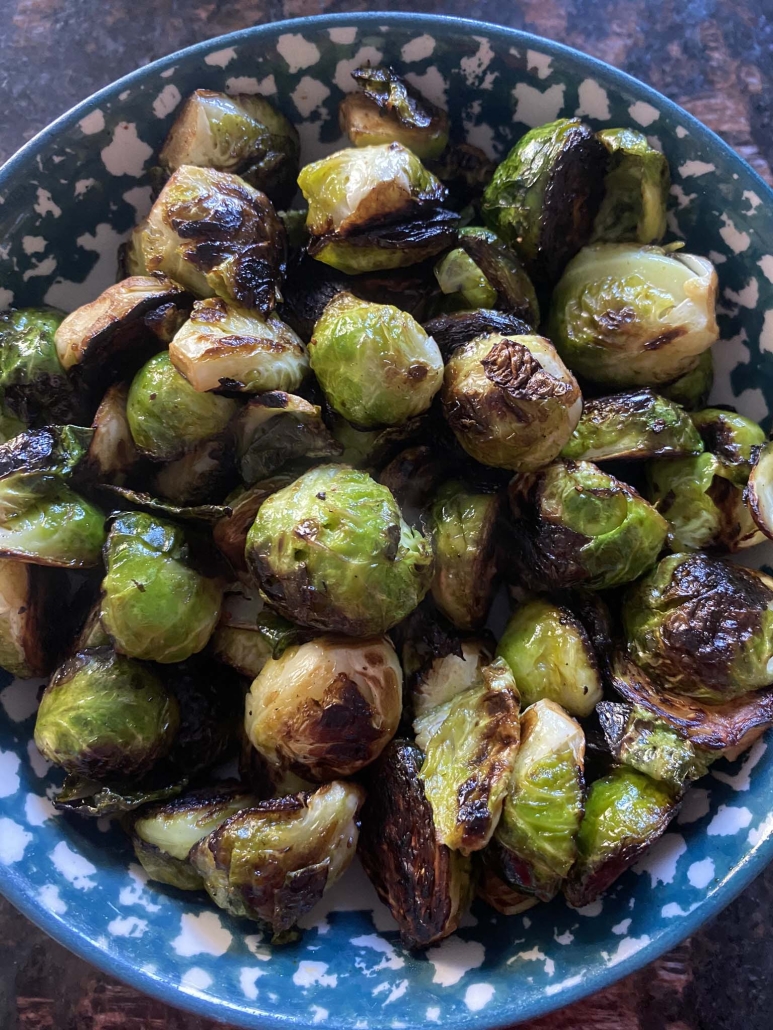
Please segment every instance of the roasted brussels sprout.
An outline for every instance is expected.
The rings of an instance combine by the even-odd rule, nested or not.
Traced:
[[[651,147],[643,133],[629,128],[601,130],[597,136],[609,153],[609,164],[604,183],[604,196],[593,226],[593,241],[615,242],[634,241],[643,244],[657,243],[666,232],[666,214],[670,185],[670,174],[667,160],[661,152]]]
[[[149,215],[134,231],[129,247],[129,270],[162,271],[199,298],[216,296],[267,316],[275,306],[286,265],[286,236],[284,227],[267,197],[237,176],[207,168],[184,165],[174,172],[154,204]]]
[[[553,294],[548,331],[561,357],[576,373],[592,381],[621,387],[664,384],[694,369],[701,354],[717,340],[719,334],[715,314],[717,274],[708,259],[652,246],[643,247],[631,244],[598,244],[584,248],[569,265]]]
[[[128,422],[127,405],[129,388],[127,384],[114,384],[106,392],[97,410],[92,423],[93,434],[86,453],[82,469],[84,475],[95,482],[123,484],[131,472],[135,470],[140,460],[140,456],[135,445]]]
[[[348,94],[340,104],[339,119],[342,132],[346,133],[355,147],[361,147],[396,142],[406,147],[422,160],[437,159],[443,152],[448,142],[449,124],[446,112],[430,102],[391,68],[366,66],[353,70],[352,76],[362,91]]]
[[[451,455],[442,453],[426,444],[422,444],[406,448],[397,454],[381,471],[378,478],[379,482],[391,492],[403,513],[408,509],[418,509],[420,518],[416,522],[421,522],[421,513],[431,502],[434,494],[453,470],[453,460]]]
[[[456,650],[440,647],[427,659],[416,653],[415,648],[403,649],[403,664],[407,674],[411,664],[418,659],[418,667],[411,670],[411,707],[415,718],[420,719],[432,710],[451,701],[459,695],[483,682],[482,670],[492,662],[492,649],[487,640],[483,638],[458,639]],[[425,640],[424,644],[433,642]]]
[[[266,607],[251,619],[242,619],[236,614],[229,612],[226,598],[226,605],[221,620],[212,637],[210,644],[213,655],[220,661],[232,667],[243,676],[255,679],[270,659],[279,659],[288,647],[298,643],[304,632]]]
[[[561,452],[562,457],[596,462],[613,459],[678,458],[701,454],[703,443],[689,416],[680,406],[646,388],[585,401],[581,417],[572,437]]]
[[[107,646],[79,653],[58,669],[44,693],[38,711],[34,735],[36,746],[45,757],[68,772],[99,780],[118,778],[127,780],[141,776],[170,751],[179,723],[178,703],[150,667],[117,654]]]
[[[769,443],[759,449],[757,460],[749,476],[748,483],[744,496],[744,501],[756,525],[763,535],[773,540],[773,444]]]
[[[248,532],[263,501],[274,492],[291,484],[297,477],[297,473],[283,472],[263,480],[248,488],[241,486],[227,496],[224,503],[230,510],[230,514],[216,523],[213,528],[213,541],[238,575],[247,574],[248,570],[245,558],[245,548]]]
[[[497,647],[497,656],[505,660],[513,673],[524,708],[544,699],[559,703],[571,716],[588,717],[604,694],[597,658],[586,629],[571,611],[538,597],[521,605],[512,615]]]
[[[309,348],[311,366],[331,407],[350,422],[363,429],[400,424],[428,409],[443,380],[443,361],[435,342],[409,314],[391,305],[366,303],[349,293],[340,293],[329,303],[315,327]]]
[[[197,391],[172,363],[168,352],[162,352],[153,357],[135,376],[130,387],[127,402],[127,417],[133,440],[140,452],[156,461],[169,461],[180,458],[196,446],[223,433],[238,409],[237,400]]]
[[[364,473],[342,466],[324,465],[310,471],[265,500],[247,537],[246,560],[272,607],[296,623],[325,631],[363,637],[384,633],[414,609],[430,587],[433,561],[430,545],[420,533],[407,527],[390,492]]]
[[[103,584],[102,622],[116,649],[132,657],[164,663],[180,662],[202,649],[209,639],[218,620],[222,594],[220,586],[197,571],[190,564],[190,550],[182,530],[173,524],[141,512],[128,512],[112,517],[104,555],[107,571]]]
[[[64,574],[35,565],[15,560],[0,559],[0,667],[15,676],[24,679],[49,675],[53,670],[63,644],[61,628],[63,623],[62,612],[67,592]]]
[[[573,864],[576,856],[576,839],[583,813],[585,737],[579,724],[551,700],[540,700],[525,710],[521,718],[520,742],[495,839],[499,847],[497,853],[502,875],[510,886],[546,902],[554,897]]]
[[[244,94],[226,94],[198,88],[188,97],[168,134],[159,155],[160,166],[168,173],[173,173],[184,165],[202,167],[238,175],[251,186],[263,191],[278,208],[290,203],[296,190],[300,148],[298,133],[290,121],[260,95]]]
[[[396,653],[386,638],[353,641],[347,638],[327,636],[287,648],[278,659],[269,659],[253,683],[246,704],[245,727],[250,740],[271,766],[287,769],[314,782],[353,774],[376,758],[396,732],[402,708],[402,672]]]
[[[55,333],[65,317],[63,313],[51,308],[26,308],[0,312],[0,395],[4,412],[28,426],[43,415],[60,422],[70,422],[75,414],[76,403],[71,383],[60,361],[55,342]]]
[[[432,808],[427,799],[419,773],[424,757],[419,748],[406,740],[395,740],[387,748],[368,776],[368,796],[363,811],[359,853],[366,871],[382,900],[389,908],[399,927],[401,938],[406,947],[413,949],[423,948],[450,934],[456,929],[472,895],[470,860],[440,842],[435,825]]]
[[[694,368],[668,383],[660,384],[658,388],[661,395],[672,401],[681,405],[688,411],[695,411],[704,407],[707,401],[713,385],[714,377],[714,366],[711,348],[705,351],[698,357],[698,362]]]
[[[567,900],[574,907],[584,907],[600,895],[662,834],[679,807],[672,791],[666,786],[631,768],[620,766],[604,777],[591,784],[585,803],[585,811],[577,839],[578,858],[563,889]]]
[[[220,498],[233,487],[238,478],[234,463],[233,449],[228,432],[215,440],[206,440],[194,446],[184,455],[176,460],[160,464],[151,482],[153,493],[173,503],[181,506],[207,503]]]
[[[167,760],[171,770],[171,779],[180,779],[183,775],[190,778],[235,754],[241,725],[243,720],[244,692],[243,685],[238,677],[206,654],[197,654],[182,662],[165,666],[163,671],[165,683],[178,702],[180,714],[180,724]]]
[[[760,448],[766,441],[765,433],[759,425],[750,419],[731,411],[715,408],[709,408],[695,412],[692,416],[692,420],[705,445],[706,450],[714,455],[723,468],[725,477],[740,487],[745,486],[756,462]]]
[[[531,130],[520,139],[497,169],[483,196],[482,209],[485,222],[514,248],[532,276],[539,281],[555,282],[567,262],[588,242],[603,195],[603,180],[608,158],[606,148],[578,118],[558,120]]]
[[[524,575],[535,589],[553,588],[557,590],[580,584],[593,590],[605,589],[633,581],[654,565],[666,538],[667,526],[665,519],[630,486],[605,473],[589,462],[558,461],[539,473],[515,477],[509,491],[512,510],[516,520],[514,530],[517,562]]]
[[[354,467],[369,470],[382,466],[409,441],[418,435],[427,420],[422,416],[410,419],[398,426],[390,426],[369,430],[358,429],[342,417],[332,412],[328,420],[333,437],[342,446],[341,461]]]
[[[449,144],[437,160],[427,162],[427,168],[447,187],[449,194],[448,205],[455,210],[461,210],[473,202],[477,203],[484,190],[491,180],[495,169],[495,164],[482,149],[468,143]]]
[[[322,786],[312,794],[303,793],[261,802],[229,818],[210,834],[194,845],[190,852],[191,865],[204,881],[205,888],[217,905],[234,915],[255,919],[273,931],[275,940],[285,933],[320,900],[324,892],[345,872],[354,856],[359,832],[359,813],[365,795],[362,788],[352,783],[336,781]]]
[[[308,356],[304,345],[291,329],[274,315],[263,317],[217,298],[209,298],[195,303],[190,317],[176,334],[169,347],[169,355],[174,366],[197,391],[221,390],[260,393],[272,390],[296,390],[308,372]]]
[[[485,622],[494,595],[496,570],[495,561],[496,533],[501,501],[498,496],[474,493],[460,481],[449,481],[438,491],[430,508],[429,519],[435,558],[435,570],[431,589],[436,605],[454,625],[461,629],[474,629]]]
[[[534,471],[553,460],[570,438],[580,418],[582,402],[578,384],[546,338],[532,335],[510,337],[493,333],[480,336],[454,350],[447,363],[441,397],[445,416],[458,441],[471,456],[482,464],[524,472]]]
[[[758,572],[698,553],[672,555],[664,558],[650,574],[628,591],[623,603],[623,618],[629,653],[636,664],[665,684],[670,690],[712,703],[721,703],[771,685],[773,663],[773,581]]]
[[[435,339],[442,354],[446,360],[460,346],[486,334],[497,333],[507,337],[530,335],[530,328],[527,323],[507,313],[485,309],[470,311],[462,311],[437,316],[424,323],[424,330]]]

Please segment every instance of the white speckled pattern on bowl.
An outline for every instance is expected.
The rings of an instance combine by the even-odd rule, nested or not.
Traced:
[[[496,1026],[539,1014],[601,987],[673,945],[728,901],[773,855],[773,750],[762,740],[736,765],[720,765],[688,795],[678,818],[657,845],[603,900],[576,912],[559,900],[508,920],[477,904],[456,934],[422,956],[412,956],[400,946],[393,922],[358,868],[336,886],[309,919],[302,943],[273,952],[251,923],[229,918],[195,895],[149,886],[120,832],[105,823],[63,817],[49,801],[57,779],[31,743],[38,683],[9,683],[6,676],[0,697],[0,889],[53,936],[94,962],[142,989],[207,1015],[250,1027],[416,1028],[445,1022],[459,1029]],[[183,96],[196,87],[264,93],[299,124],[305,162],[339,146],[336,104],[352,86],[349,71],[366,60],[392,62],[435,101],[445,104],[469,140],[500,156],[527,127],[577,112],[597,127],[627,124],[641,128],[670,158],[674,182],[669,231],[718,263],[723,343],[716,347],[716,397],[768,425],[773,373],[764,362],[773,345],[773,194],[725,145],[677,107],[633,80],[571,50],[512,30],[428,16],[378,14],[323,17],[252,29],[200,45],[149,66],[101,92],[41,134],[0,171],[0,299],[4,303],[49,303],[70,309],[94,297],[115,278],[115,249],[151,199],[146,172]]]

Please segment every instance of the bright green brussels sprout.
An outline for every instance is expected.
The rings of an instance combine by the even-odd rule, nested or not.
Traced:
[[[567,262],[588,242],[603,194],[603,180],[608,158],[605,147],[578,118],[563,119],[532,129],[519,140],[496,170],[483,196],[482,211],[485,221],[507,243],[514,248],[533,278],[553,282],[558,278]]]
[[[252,684],[246,703],[245,729],[252,744],[274,768],[287,769],[309,780],[323,782],[335,777],[352,775],[374,760],[396,733],[402,709],[402,671],[395,651],[386,637],[354,641],[349,638],[323,636],[302,644],[288,647],[278,659],[270,658]]]
[[[516,519],[515,533],[516,559],[524,575],[535,589],[554,588],[582,585],[592,590],[606,589],[633,581],[654,565],[665,541],[668,526],[664,518],[631,487],[588,462],[559,461],[538,473],[515,477],[510,487],[511,506]]]
[[[548,332],[562,358],[574,371],[592,381],[621,387],[664,384],[694,369],[701,354],[719,339],[715,313],[717,274],[708,259],[656,247],[622,244],[598,244],[584,248],[570,263],[553,294]]]
[[[141,512],[127,512],[112,518],[105,548],[106,575],[103,581],[102,623],[117,650],[133,657],[167,664],[182,661],[203,648],[208,641],[218,620],[222,596],[221,587],[197,571],[190,564],[190,549],[182,530],[173,524]]]
[[[286,265],[286,235],[284,227],[267,196],[237,176],[210,168],[183,165],[172,174],[145,220],[135,228],[129,247],[129,268],[133,273],[142,268],[145,274],[162,271],[199,298],[216,296],[267,316],[279,298],[279,289]]]
[[[757,423],[735,412],[716,408],[709,408],[695,412],[692,416],[692,420],[705,445],[706,450],[711,452],[722,466],[725,477],[740,487],[744,487],[757,460],[759,450],[766,441],[765,433]]]
[[[290,202],[295,192],[300,150],[298,133],[290,121],[260,95],[242,94],[231,95],[198,88],[188,98],[174,122],[159,154],[159,163],[167,173],[173,173],[184,165],[208,168],[237,175],[251,186],[264,192],[275,205],[282,206]]]
[[[17,677],[25,679],[50,675],[54,668],[62,646],[61,629],[67,620],[62,619],[63,598],[67,596],[66,585],[62,578],[65,574],[16,560],[0,559],[0,667]]]
[[[312,794],[302,793],[260,802],[228,819],[191,848],[190,861],[215,903],[233,915],[255,919],[273,931],[275,940],[290,931],[299,919],[310,911],[326,891],[345,872],[354,856],[359,832],[359,812],[364,799],[364,790],[354,783],[334,781],[322,786]]]
[[[213,541],[227,559],[239,578],[244,579],[249,576],[245,556],[245,547],[248,532],[263,501],[273,493],[293,482],[299,473],[287,471],[260,481],[251,487],[239,487],[227,496],[224,503],[230,510],[230,515],[216,523],[213,528]]]
[[[501,871],[507,883],[518,890],[547,901],[554,897],[574,862],[576,855],[576,839],[583,813],[585,737],[579,724],[551,700],[540,700],[526,709],[521,717],[520,744],[495,837]]]
[[[370,771],[367,797],[362,816],[362,828],[358,851],[366,871],[381,899],[389,908],[399,928],[402,942],[409,949],[424,948],[454,932],[472,897],[471,860],[440,842],[431,807],[419,775],[424,756],[418,747],[406,740],[393,740]]]
[[[454,349],[447,363],[441,397],[445,416],[459,443],[475,460],[487,465],[524,472],[536,470],[553,460],[570,438],[580,418],[582,401],[577,383],[548,340],[537,335],[505,336],[490,332]]]
[[[670,185],[670,174],[667,160],[662,153],[650,146],[643,133],[629,128],[600,130],[597,136],[609,153],[609,166],[604,182],[604,197],[593,225],[593,241],[615,242],[630,241],[646,244],[658,242],[666,232],[666,214]]]
[[[585,401],[581,417],[572,437],[560,453],[562,457],[576,460],[601,461],[615,459],[634,459],[655,457],[676,458],[701,454],[703,443],[688,414],[678,405],[646,388]]]
[[[712,388],[714,379],[714,366],[711,348],[701,354],[694,368],[668,383],[660,384],[659,391],[661,395],[684,407],[687,411],[695,411],[705,406]]]
[[[492,309],[496,307],[497,292],[473,258],[462,247],[458,247],[443,256],[435,266],[434,273],[442,294],[450,299],[443,304],[443,308],[476,309],[481,308]]]
[[[570,905],[581,908],[595,900],[660,837],[679,808],[670,789],[646,775],[624,765],[591,784],[585,804],[585,811],[577,839],[578,858],[563,890]]]
[[[460,481],[449,481],[437,492],[429,512],[429,521],[435,558],[435,570],[431,589],[436,605],[454,625],[461,629],[474,629],[485,622],[495,589],[496,566],[495,561],[496,536],[501,500],[497,495],[474,493]]]
[[[97,483],[123,485],[130,474],[135,471],[140,461],[140,456],[132,437],[127,415],[128,383],[113,384],[105,393],[92,422],[93,434],[81,468],[86,478]]]
[[[272,607],[295,623],[325,631],[362,637],[379,635],[389,629],[414,609],[428,591],[431,582],[433,561],[429,542],[404,522],[392,494],[364,473],[343,466],[323,465],[302,475],[294,483],[265,499],[247,536],[246,561]]]
[[[409,314],[391,305],[366,303],[349,293],[341,293],[329,303],[315,327],[309,348],[311,366],[331,407],[350,422],[363,429],[401,424],[428,409],[443,380],[443,361],[435,342]]]
[[[274,315],[264,317],[216,298],[209,298],[195,303],[189,320],[182,325],[169,346],[169,356],[175,367],[197,391],[222,390],[261,393],[271,390],[296,390],[308,373],[308,357],[305,346],[292,330]]]
[[[150,879],[185,890],[204,890],[203,880],[187,859],[192,847],[219,827],[227,819],[245,809],[253,807],[259,800],[242,787],[224,785],[194,791],[170,801],[165,801],[145,807],[128,821],[127,827],[137,858]]]
[[[450,848],[466,855],[485,847],[493,834],[500,816],[519,745],[519,698],[514,679],[507,664],[501,659],[482,669],[480,683],[437,708],[431,709],[414,723],[417,743],[426,753],[420,774],[427,799],[432,807],[438,840]]]
[[[240,674],[251,679],[256,678],[269,660],[280,658],[286,649],[292,645],[297,644],[302,635],[302,630],[265,607],[251,620],[242,620],[225,611],[211,639],[210,645],[213,655],[220,661],[233,667]]]
[[[111,778],[129,779],[141,776],[170,751],[179,722],[179,706],[152,669],[141,663],[117,654],[109,646],[79,653],[58,669],[44,693],[38,711],[34,736],[36,746],[45,757],[68,772],[100,780]]]
[[[513,613],[499,642],[496,655],[505,660],[513,673],[524,707],[530,706],[543,699],[559,703],[571,716],[588,717],[604,694],[597,658],[586,629],[571,611],[538,597],[523,604]]]
[[[448,144],[449,122],[446,112],[430,102],[391,68],[365,65],[350,73],[362,91],[348,94],[339,105],[339,119],[341,130],[346,133],[354,146],[359,147],[397,142],[410,150],[422,160],[438,159]]]
[[[28,425],[46,412],[56,421],[67,422],[71,419],[75,405],[73,389],[59,359],[55,342],[55,333],[65,316],[62,312],[49,308],[27,308],[0,312],[0,394],[6,415]]]
[[[140,452],[157,461],[169,461],[180,458],[199,444],[223,433],[238,409],[236,400],[196,390],[172,363],[168,352],[161,352],[154,357],[137,373],[131,384],[127,401],[127,417],[133,440]]]

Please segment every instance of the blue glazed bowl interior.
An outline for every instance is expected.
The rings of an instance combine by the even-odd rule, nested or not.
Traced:
[[[273,952],[252,923],[229,918],[198,896],[148,885],[121,832],[112,825],[64,817],[50,803],[56,779],[31,743],[38,683],[12,682],[5,676],[0,693],[0,890],[55,938],[136,987],[206,1015],[249,1027],[417,1028],[441,1022],[462,1028],[498,1026],[538,1015],[600,988],[673,945],[730,900],[773,855],[773,755],[762,740],[735,764],[720,763],[687,797],[678,818],[659,842],[603,899],[577,912],[559,900],[508,919],[477,903],[456,934],[419,956],[402,949],[394,923],[359,869],[349,872],[307,920],[302,942]],[[265,94],[299,126],[305,163],[340,146],[337,103],[353,85],[349,72],[365,61],[392,63],[433,100],[448,107],[453,125],[473,143],[500,157],[528,127],[578,113],[596,128],[627,125],[640,129],[669,156],[673,180],[669,234],[715,262],[719,271],[722,342],[716,346],[715,398],[768,425],[773,379],[766,353],[773,350],[773,194],[721,141],[664,98],[603,64],[536,37],[476,22],[386,13],[324,17],[260,27],[210,41],[145,68],[98,94],[33,140],[0,173],[0,302],[21,305],[48,303],[70,310],[93,298],[116,278],[116,248],[150,204],[149,168],[183,98],[196,87]]]

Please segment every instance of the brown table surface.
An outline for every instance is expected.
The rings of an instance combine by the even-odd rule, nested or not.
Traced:
[[[0,59],[0,156],[2,160],[65,109],[121,75],[183,46],[249,25],[303,15],[381,7],[476,17],[524,29],[570,44],[635,75],[678,102],[725,138],[770,183],[773,179],[773,0],[433,0],[381,3],[302,0],[1,0]],[[773,865],[715,920],[660,960],[589,999],[526,1026],[540,1030],[773,1030]],[[220,1025],[179,1011],[139,994],[66,952],[0,898],[0,1030],[203,1030]]]

